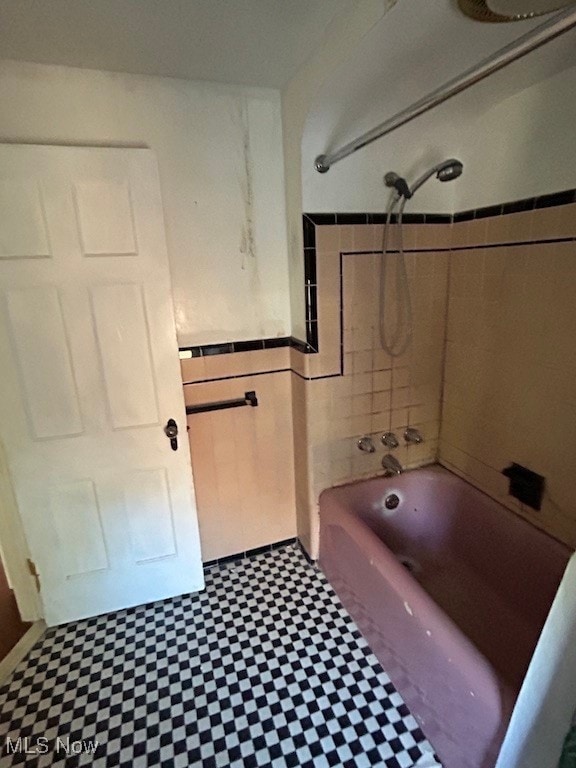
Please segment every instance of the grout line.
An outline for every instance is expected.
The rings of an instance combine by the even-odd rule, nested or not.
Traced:
[[[576,237],[562,237],[558,238],[554,238],[535,240],[499,242],[493,243],[480,243],[473,245],[444,247],[440,248],[404,248],[404,253],[437,253],[484,249],[508,247],[523,247],[533,245],[541,245],[571,242],[576,242]],[[382,250],[372,250],[370,251],[351,251],[343,252],[343,255],[365,255],[382,253]],[[394,249],[388,249],[387,253],[399,253],[399,251]]]
[[[266,371],[260,371],[253,373],[247,373],[227,376],[215,378],[190,381],[186,381],[182,382],[183,386],[192,386],[198,384],[204,384],[259,376],[272,375],[280,373],[289,372],[306,381],[314,381],[322,379],[334,378],[342,376],[342,373],[329,374],[317,376],[312,376],[308,377],[304,376],[297,371],[291,368],[285,368]]]
[[[446,374],[446,366],[448,342],[448,330],[450,303],[452,272],[452,259],[449,255],[448,262],[447,287],[446,294],[444,328],[443,334],[441,378],[440,397],[439,422],[438,435],[438,444],[436,450],[436,461],[439,461],[442,438],[442,432],[445,398]]]

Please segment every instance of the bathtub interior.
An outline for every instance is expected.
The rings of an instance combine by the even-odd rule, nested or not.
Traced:
[[[436,466],[407,473],[391,480],[380,478],[329,491],[338,505],[353,511],[410,572],[413,577],[490,663],[507,686],[518,693],[570,555],[568,549],[445,469]],[[385,499],[395,493],[401,501],[395,509],[386,509]]]

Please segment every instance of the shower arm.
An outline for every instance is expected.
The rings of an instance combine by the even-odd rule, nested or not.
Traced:
[[[314,164],[317,171],[325,174],[332,165],[391,132],[499,70],[576,26],[576,9],[567,9],[502,48],[470,69],[450,80],[425,97],[334,152],[320,155],[316,158]]]

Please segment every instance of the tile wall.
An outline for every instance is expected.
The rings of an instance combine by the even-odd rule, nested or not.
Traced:
[[[195,413],[188,416],[188,428],[203,557],[206,562],[264,546],[296,536],[290,358],[289,346],[202,355],[181,360],[186,406],[204,405],[243,398],[245,392],[255,391],[259,405]]]
[[[574,491],[576,457],[576,205],[573,191],[482,210],[479,216],[472,211],[456,216],[453,227],[442,426],[439,457],[441,462],[542,529],[576,548],[576,495]],[[546,488],[541,511],[531,510],[508,495],[508,481],[500,472],[514,461],[546,477]]]
[[[378,325],[380,250],[382,246],[383,224],[374,223],[378,215],[342,214],[335,216],[309,214],[304,221],[307,281],[310,274],[315,275],[318,354],[309,356],[315,369],[307,382],[293,382],[293,398],[299,535],[312,557],[316,557],[318,548],[318,497],[324,488],[382,473],[381,461],[386,451],[380,440],[384,431],[393,430],[402,444],[393,453],[404,467],[414,467],[434,461],[437,453],[440,419],[450,237],[450,218],[438,216],[426,224],[424,216],[410,219],[403,229],[409,282],[414,305],[413,343],[401,357],[391,358],[380,347]],[[424,444],[407,446],[401,436],[408,425],[420,428],[425,438]],[[371,435],[377,450],[372,454],[360,452],[356,444],[362,435]],[[393,225],[388,246],[394,247],[397,234]]]
[[[405,468],[438,461],[568,544],[576,545],[576,508],[570,484],[576,460],[576,301],[576,199],[572,191],[454,215],[412,214],[405,217],[404,244],[413,311],[413,341],[401,357],[391,358],[381,350],[378,331],[379,265],[384,218],[378,214],[304,214],[306,341],[289,338],[230,343],[183,349],[182,368],[187,404],[232,398],[251,388],[256,391],[263,406],[190,416],[190,436],[205,561],[298,535],[311,557],[318,554],[318,497],[324,488],[379,474],[384,450],[379,438],[387,429],[396,432],[402,444],[393,453]],[[547,493],[541,513],[525,509],[509,496],[501,471],[514,460],[547,477]],[[422,430],[425,443],[406,446],[401,435],[408,425]],[[358,451],[357,439],[369,434],[378,448],[372,455]],[[396,226],[390,225],[389,247],[393,252],[397,244]]]

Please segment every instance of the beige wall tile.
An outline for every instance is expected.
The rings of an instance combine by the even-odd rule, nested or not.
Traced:
[[[403,246],[407,250],[413,249],[417,247],[418,231],[422,225],[412,224],[404,224],[402,228]],[[390,227],[396,233],[396,237],[394,237],[389,242],[389,248],[391,243],[398,243],[397,235],[398,231],[396,227]]]
[[[531,240],[533,236],[532,231],[533,215],[533,211],[526,211],[500,216],[490,217],[486,219],[486,243],[526,242]]]
[[[372,412],[372,394],[363,394],[359,395],[352,395],[352,416],[358,415],[369,414]]]
[[[470,223],[468,220],[464,222],[457,222],[452,225],[451,230],[451,247],[457,248],[468,245],[468,231]]]
[[[392,366],[392,359],[388,353],[381,349],[379,339],[379,333],[375,332],[375,344],[377,345],[373,352],[373,370],[376,371],[389,370]]]
[[[190,383],[233,376],[240,376],[255,373],[279,370],[287,370],[291,365],[291,351],[289,347],[280,347],[271,349],[211,356],[181,360],[181,368],[183,383]]]
[[[320,225],[316,227],[316,248],[320,251],[339,251],[340,247],[340,230],[339,226],[327,225],[326,226]]]
[[[281,373],[184,386],[186,403],[209,402],[239,397],[246,390],[256,390],[259,400],[259,407],[224,410],[189,416],[188,425],[202,545],[203,559],[208,560],[288,538],[296,534],[296,514],[294,456],[295,435],[292,424],[301,424],[292,418],[292,401],[291,372]],[[300,407],[303,395],[302,390],[296,396],[296,402]],[[304,494],[300,486],[300,498]]]
[[[392,370],[386,370],[384,371],[374,371],[372,375],[373,375],[373,392],[380,392],[390,390],[392,386]]]
[[[352,356],[352,374],[359,374],[373,371],[373,357],[372,350],[367,350],[369,351],[354,352]]]
[[[452,225],[448,223],[444,224],[426,224],[418,225],[416,232],[416,247],[419,249],[429,249],[433,250],[441,248],[450,248],[452,240]]]
[[[182,378],[183,382],[192,382],[204,379],[206,378],[205,371],[205,358],[200,357],[198,358],[192,358],[181,360],[180,362]]]
[[[576,248],[572,243],[486,249],[480,261],[468,261],[459,253],[452,253],[452,262],[440,454],[442,461],[507,506],[570,545],[576,544],[576,503],[569,480],[576,465],[576,414],[569,404],[570,392],[574,392],[576,320]],[[546,476],[547,493],[540,514],[524,508],[508,495],[508,486],[500,471],[513,460]],[[480,294],[474,284],[479,281],[482,287]]]
[[[409,423],[409,413],[408,408],[394,408],[391,412],[390,428],[400,435]]]
[[[352,377],[352,394],[355,395],[368,393],[372,393],[373,389],[373,376],[372,372],[365,372],[367,373],[355,374]]]
[[[477,245],[481,246],[486,243],[486,218],[462,222],[456,222],[452,227],[452,247],[457,247]]]
[[[353,244],[356,251],[374,250],[376,243],[376,227],[373,225],[355,225],[353,233]],[[380,247],[379,243],[377,247]]]
[[[381,391],[373,394],[372,412],[376,413],[389,412],[395,393],[390,391]]]
[[[394,389],[408,387],[410,383],[410,369],[407,367],[393,367],[392,372],[392,384]]]
[[[290,348],[289,352],[290,368],[294,371],[302,376],[307,376],[307,362],[306,362],[308,355],[304,354],[293,348]]]
[[[352,251],[354,248],[354,226],[348,225],[340,225],[338,226],[340,238],[340,251]]]
[[[548,208],[537,209],[533,211],[532,234],[534,240],[564,237],[576,237],[576,204],[567,205]]]

